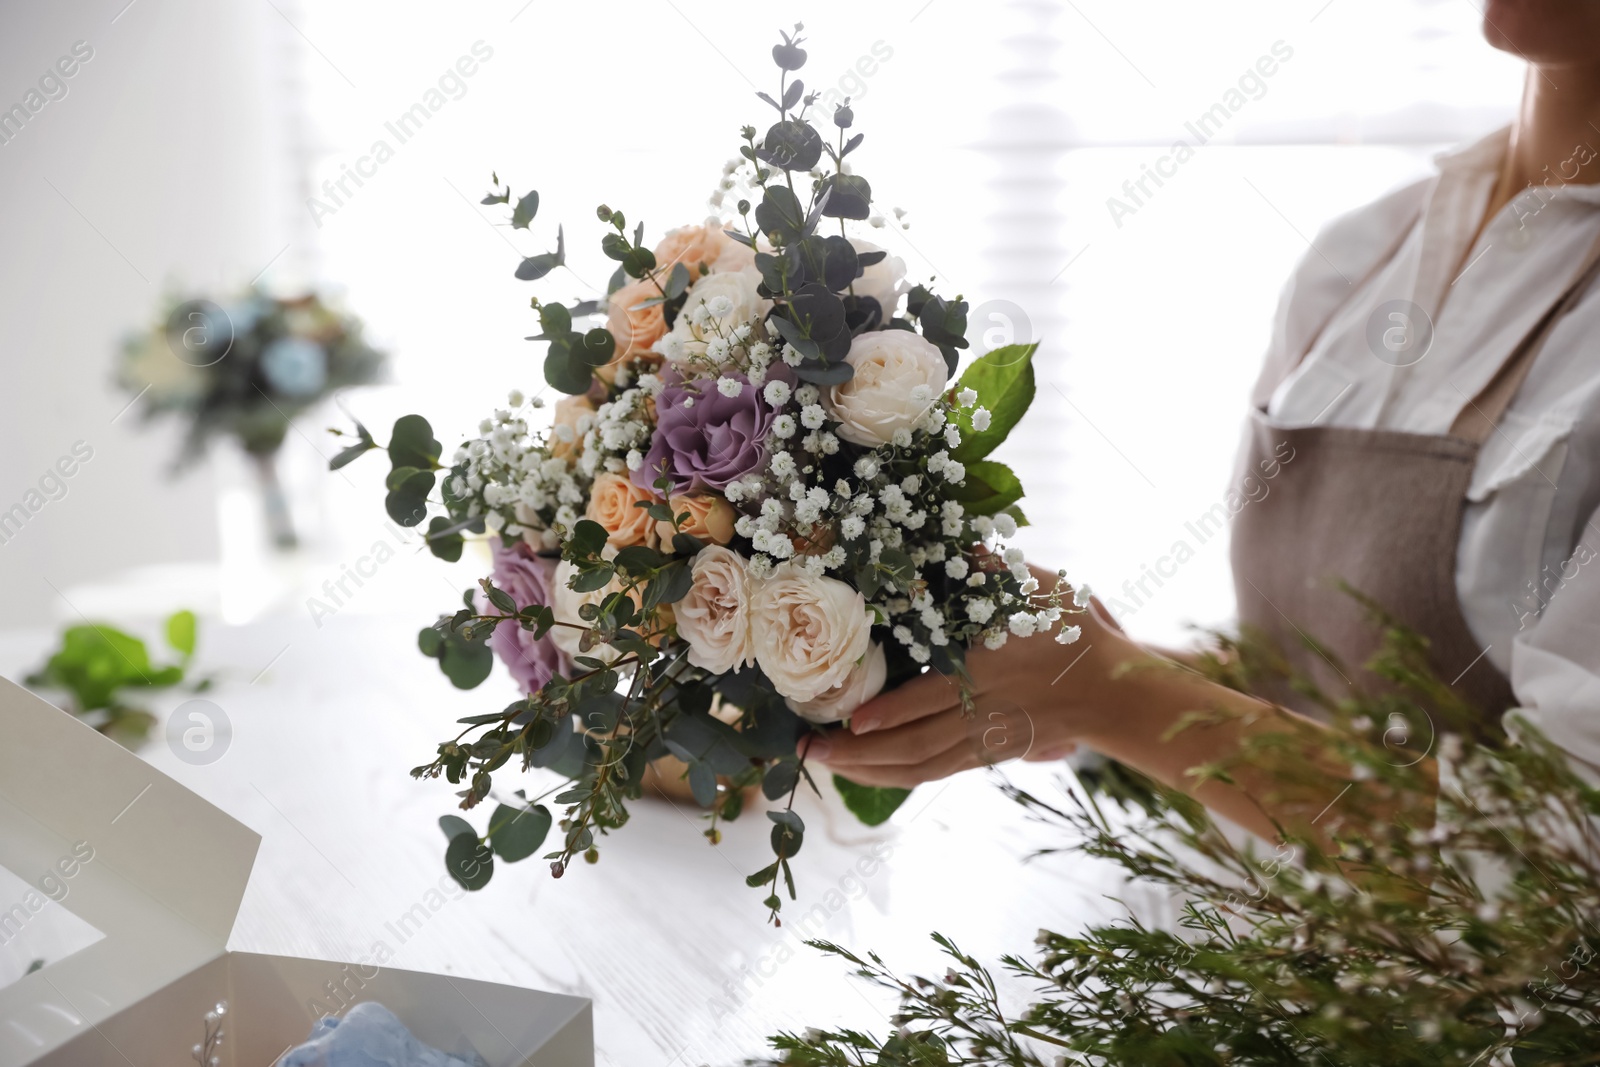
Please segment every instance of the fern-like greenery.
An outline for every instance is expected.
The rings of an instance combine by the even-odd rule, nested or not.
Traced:
[[[1033,952],[1002,957],[1000,965],[1036,988],[1030,1003],[1007,1012],[987,966],[935,934],[952,967],[942,977],[901,979],[877,955],[814,942],[902,998],[892,1034],[816,1029],[771,1038],[778,1062],[825,1067],[864,1065],[989,1065],[1102,1064],[1135,1067],[1210,1065],[1373,1065],[1600,1065],[1600,857],[1594,820],[1600,813],[1600,795],[1535,728],[1512,718],[1512,741],[1490,728],[1427,668],[1425,642],[1373,609],[1386,643],[1367,668],[1374,681],[1363,694],[1337,700],[1297,683],[1337,726],[1331,733],[1284,715],[1283,731],[1251,743],[1226,764],[1195,769],[1197,775],[1223,778],[1244,762],[1297,789],[1327,778],[1330,806],[1307,832],[1272,846],[1235,847],[1192,798],[1150,786],[1152,816],[1112,820],[1095,794],[1078,789],[1062,804],[1008,788],[1030,814],[1065,830],[1071,850],[1111,860],[1133,879],[1163,886],[1183,905],[1177,929],[1155,929],[1134,919],[1069,935],[1042,931]],[[1288,673],[1282,658],[1256,640],[1218,636],[1202,671],[1242,690]]]

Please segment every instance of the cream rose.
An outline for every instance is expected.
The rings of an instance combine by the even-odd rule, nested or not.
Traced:
[[[720,545],[726,544],[734,538],[735,513],[731,505],[722,496],[711,494],[695,494],[687,496],[674,496],[669,499],[674,517],[687,513],[689,518],[676,531],[672,522],[658,521],[655,529],[662,546],[670,545],[674,532],[684,532],[702,540],[708,540]]]
[[[709,217],[702,225],[681,227],[668,232],[654,251],[658,266],[670,271],[672,264],[682,261],[691,272],[691,277],[698,277],[702,265],[714,272],[736,271],[753,265],[755,251],[727,235],[724,223],[719,218]]]
[[[600,604],[605,598],[618,591],[620,585],[615,579],[599,590],[580,592],[571,589],[569,583],[579,570],[571,561],[563,560],[557,566],[554,574],[551,608],[557,622],[573,625],[557,625],[550,630],[548,637],[569,659],[581,655],[605,657],[613,651],[609,645],[596,645],[586,653],[579,648],[584,632],[574,626],[588,628],[591,622],[582,618],[580,611],[585,604]],[[608,558],[614,557],[615,550],[608,545],[601,554]]]
[[[884,323],[893,317],[901,296],[903,283],[906,276],[906,265],[903,259],[897,256],[889,255],[883,259],[865,268],[863,274],[851,284],[854,295],[872,297],[880,304]],[[870,242],[852,238],[851,243],[857,254],[884,251]]]
[[[649,516],[646,508],[636,506],[639,502],[657,503],[660,498],[650,491],[637,487],[627,476],[604,472],[594,479],[585,516],[606,528],[609,543],[616,548],[642,544],[654,547],[657,543],[655,520]]]
[[[834,430],[838,436],[855,444],[873,448],[890,442],[895,430],[910,428],[944,390],[947,379],[946,363],[939,349],[919,335],[906,330],[888,329],[860,334],[853,341],[846,360],[855,369],[851,380],[830,387],[823,397],[830,412],[841,424]]]
[[[867,653],[870,643],[870,623],[863,595],[842,581],[813,575],[791,561],[778,566],[772,576],[754,585],[750,597],[751,635],[755,658],[780,695],[799,702],[810,701],[844,682],[857,662]]]
[[[692,580],[689,592],[674,606],[678,632],[689,644],[688,659],[694,666],[720,674],[755,663],[748,608],[750,583],[744,559],[732,550],[719,546],[707,546],[696,555],[691,569]]]
[[[773,303],[759,296],[757,290],[762,278],[754,268],[706,275],[692,285],[669,337],[669,344],[661,347],[674,363],[706,355],[708,342],[718,337],[729,338],[734,329],[742,325],[763,322]],[[766,337],[764,331],[758,324],[754,339]],[[725,299],[727,309],[718,313]],[[702,307],[707,318],[700,318]]]
[[[844,681],[809,701],[798,701],[786,698],[786,702],[791,711],[810,722],[824,724],[842,721],[882,690],[886,677],[886,659],[881,645],[874,642],[862,661],[854,666]]]

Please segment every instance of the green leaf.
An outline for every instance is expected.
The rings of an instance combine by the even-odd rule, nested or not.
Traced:
[[[862,785],[835,774],[833,778],[833,783],[848,809],[865,825],[876,826],[886,822],[909,796],[911,791],[907,789],[875,787]]]
[[[451,814],[440,816],[439,825],[448,840],[452,840],[461,834],[469,834],[476,838],[476,833],[471,824],[461,817]]]
[[[768,185],[765,190],[763,200],[755,209],[757,223],[763,233],[767,234],[776,245],[783,246],[798,240],[804,235],[805,214],[798,200],[790,190],[780,185]]]
[[[451,562],[459,561],[463,553],[464,540],[456,526],[446,516],[435,516],[429,523],[427,542],[431,553],[436,557]],[[446,534],[442,531],[452,531]]]
[[[526,229],[536,214],[539,206],[539,195],[537,191],[531,191],[518,200],[513,212],[511,224],[513,228],[519,228]]]
[[[969,515],[992,515],[1019,501],[1023,495],[1023,489],[1015,473],[1005,465],[994,461],[980,460],[966,465],[965,478],[961,485],[952,488],[951,497],[964,504]]]
[[[780,823],[773,827],[770,836],[770,845],[775,855],[781,855],[786,859],[794,857],[800,851],[804,838],[803,832],[791,826]]]
[[[799,774],[798,760],[792,757],[778,760],[768,767],[762,780],[762,793],[770,800],[777,800],[794,790],[798,784]]]
[[[584,343],[582,338],[575,334],[550,341],[544,364],[544,374],[547,382],[554,388],[568,395],[579,395],[588,391],[593,379],[592,369],[581,352],[574,350],[573,339],[579,344]]]
[[[493,872],[493,855],[490,848],[479,840],[475,833],[457,835],[451,838],[445,854],[445,865],[450,876],[466,890],[475,891],[484,887],[489,881]]]
[[[989,410],[991,418],[988,429],[980,431],[972,428],[970,411],[962,411],[957,422],[963,441],[950,455],[955,459],[968,465],[986,456],[1005,439],[1031,405],[1036,391],[1032,357],[1038,346],[1033,343],[1003,346],[983,355],[966,369],[956,386],[957,391],[970,387],[978,396],[977,405]]]
[[[717,776],[710,766],[702,762],[691,763],[688,770],[688,780],[694,800],[702,808],[710,808],[715,802],[717,795]]]
[[[809,123],[796,119],[784,119],[768,128],[761,148],[756,151],[761,161],[787,171],[809,171],[819,162],[823,149],[822,137]]]
[[[657,550],[644,545],[632,545],[620,550],[612,562],[618,570],[635,577],[642,577],[648,572],[662,565],[666,558]]]
[[[836,175],[826,178],[822,187],[831,192],[822,212],[825,216],[857,220],[865,220],[870,216],[871,190],[869,183],[862,177],[855,175]]]
[[[411,467],[431,471],[437,464],[437,460],[442,452],[442,444],[432,436],[431,424],[420,415],[411,414],[402,417],[395,422],[388,448],[392,468]]]
[[[609,536],[604,526],[590,519],[580,519],[574,527],[568,542],[572,559],[597,555],[604,549]]]
[[[542,805],[525,808],[516,808],[499,804],[490,820],[490,836],[494,854],[507,863],[517,862],[534,854],[544,843],[553,821],[550,811]]]
[[[191,611],[181,610],[169,617],[166,623],[166,638],[168,645],[186,658],[192,656],[196,647],[197,625],[196,615]]]
[[[600,367],[610,362],[614,355],[616,347],[614,338],[608,330],[602,327],[596,327],[583,334],[580,340],[572,345],[572,351],[576,353],[587,367]]]
[[[746,877],[746,885],[753,888],[759,888],[770,882],[777,873],[779,864],[774,863]]]
[[[437,477],[432,470],[412,470],[402,476],[397,484],[392,486],[385,499],[385,508],[390,517],[399,525],[409,527],[418,525],[426,515],[428,494],[434,486]],[[406,469],[402,467],[399,471],[391,472],[391,479]]]
[[[693,572],[688,560],[684,558],[680,558],[664,568],[652,582],[652,586],[657,588],[656,602],[663,604],[675,603],[688,595],[693,583]]]
[[[689,286],[690,280],[689,270],[686,265],[681,262],[673,263],[663,294],[664,300],[671,300],[683,294]]]
[[[610,565],[605,565],[582,571],[571,578],[570,587],[575,592],[593,592],[604,588],[610,583],[614,576],[614,568]]]
[[[469,641],[457,635],[446,638],[441,657],[441,669],[454,686],[460,689],[471,689],[482,683],[491,671],[493,663],[493,652],[481,641]]]
[[[544,277],[557,267],[565,265],[564,236],[562,229],[558,227],[557,250],[551,252],[524,258],[515,270],[515,277],[520,280],[533,281]]]
[[[538,309],[542,334],[537,339],[550,339],[564,336],[571,332],[571,313],[564,305],[556,304],[541,304]]]
[[[341,450],[330,462],[329,467],[330,471],[338,470],[352,462],[361,455],[378,447],[370,433],[364,425],[356,421],[357,443]]]

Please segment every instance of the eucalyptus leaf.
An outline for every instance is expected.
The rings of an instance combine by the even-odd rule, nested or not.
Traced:
[[[541,804],[518,809],[504,804],[498,806],[491,817],[489,834],[494,854],[506,863],[517,862],[534,854],[543,844],[553,824],[552,813]]]
[[[457,835],[451,839],[445,853],[445,866],[451,877],[466,890],[476,891],[487,885],[493,873],[493,855],[490,848],[479,840],[475,833]]]

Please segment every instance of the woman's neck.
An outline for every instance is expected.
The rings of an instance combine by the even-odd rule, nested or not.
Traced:
[[[1512,128],[1508,149],[1488,216],[1530,186],[1558,187],[1566,184],[1600,184],[1600,65],[1544,67],[1529,63],[1521,105]]]

